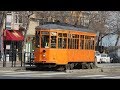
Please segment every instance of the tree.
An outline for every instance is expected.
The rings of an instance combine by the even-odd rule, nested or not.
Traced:
[[[2,58],[0,59],[4,61],[4,54],[3,41],[3,27],[6,14],[6,11],[0,11],[0,50]]]
[[[54,21],[58,21],[63,23],[67,23],[75,26],[77,25],[78,26],[83,26],[87,28],[91,29],[97,33],[97,41],[96,45],[98,48],[98,46],[103,43],[101,43],[103,38],[108,35],[113,34],[115,33],[113,29],[113,32],[111,28],[108,28],[111,26],[108,24],[112,22],[109,19],[111,12],[107,11],[37,11],[36,12],[35,11],[37,18],[41,18],[43,21],[41,22]]]
[[[89,12],[89,23],[88,28],[91,29],[97,33],[97,39],[96,46],[98,50],[99,46],[102,46],[102,39],[106,36],[113,33],[114,32],[110,32],[112,31],[107,27],[108,21],[107,21],[109,17],[109,13],[106,11],[99,11],[95,12],[97,11],[91,11],[93,12]]]
[[[32,16],[34,12],[32,11],[19,11],[19,17],[22,17],[22,27],[21,25],[20,30],[22,28],[24,36],[24,40],[22,46],[22,61],[24,58],[24,50],[26,43],[26,39],[27,35],[26,35],[29,28],[30,18],[31,14]]]
[[[112,11],[114,12],[110,12],[114,15],[114,19],[113,17],[111,24],[111,29],[116,32],[117,38],[116,39],[115,46],[117,46],[119,41],[120,35],[120,11]]]

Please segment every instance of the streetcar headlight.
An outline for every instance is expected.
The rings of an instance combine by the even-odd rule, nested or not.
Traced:
[[[47,55],[43,54],[43,58],[44,57]]]

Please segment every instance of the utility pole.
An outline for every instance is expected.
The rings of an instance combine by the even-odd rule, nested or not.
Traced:
[[[0,23],[0,41],[1,41],[0,45],[1,57],[1,62],[3,60],[4,62],[5,58],[4,60],[5,56],[4,58],[4,53],[3,40],[3,28],[4,22],[6,15],[6,11],[1,11],[1,15],[0,18],[1,16],[0,20],[1,18]],[[4,65],[3,64],[3,66],[4,66]]]

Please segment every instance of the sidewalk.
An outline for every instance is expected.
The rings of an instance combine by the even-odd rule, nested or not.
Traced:
[[[22,63],[22,68],[21,66],[21,62],[19,61],[20,62],[16,62],[16,66],[14,67],[12,67],[12,62],[11,61],[7,62],[6,61],[6,65],[7,66],[3,67],[3,63],[4,62],[0,61],[0,71],[3,70],[1,71],[6,70],[4,71],[11,70],[15,70],[13,71],[18,70],[25,70],[24,63]],[[25,66],[27,66],[26,64]]]
[[[6,67],[11,67],[12,65],[12,61],[6,61]],[[21,66],[21,62],[20,61],[16,61],[16,66]],[[0,67],[3,67],[3,61],[0,61]],[[25,63],[22,63],[22,67],[24,64]]]

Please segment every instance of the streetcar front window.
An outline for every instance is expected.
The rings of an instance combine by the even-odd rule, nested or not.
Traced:
[[[42,35],[41,40],[41,48],[49,48],[49,35]]]
[[[40,31],[36,31],[36,32],[35,36],[36,34],[35,39],[36,37],[35,44],[35,45],[38,49],[40,46]]]
[[[45,31],[41,32],[42,36],[41,34],[41,48],[49,48],[49,40],[50,36],[49,38],[49,32],[43,32]]]

